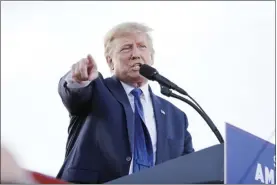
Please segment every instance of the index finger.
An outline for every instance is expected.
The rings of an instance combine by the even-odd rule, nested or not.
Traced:
[[[92,54],[88,54],[87,58],[88,60],[88,65],[93,65],[94,64],[94,60],[91,55]]]

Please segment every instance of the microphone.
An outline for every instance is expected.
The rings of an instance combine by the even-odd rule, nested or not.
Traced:
[[[175,90],[181,94],[182,94],[189,97],[200,109],[202,111],[205,113],[201,106],[184,90],[163,76],[159,74],[157,70],[154,68],[146,64],[142,64],[141,66],[140,64],[140,71],[139,71],[141,75],[148,79],[153,81],[157,81],[161,86],[166,87],[169,89],[171,89]]]
[[[146,64],[144,64],[140,66],[140,70],[139,71],[141,75],[148,79],[153,81],[157,81],[160,85],[167,87],[170,89],[176,90],[178,92],[184,95],[188,95],[188,93],[186,91],[179,87],[175,84],[163,76],[159,74],[157,70],[154,68]]]
[[[157,70],[149,65],[143,64],[140,68],[140,74],[146,78],[150,80],[156,81],[160,84],[161,88],[161,93],[166,96],[176,98],[188,104],[195,109],[206,122],[215,135],[219,141],[220,143],[224,143],[224,140],[222,136],[216,126],[205,112],[197,102],[190,96],[189,96],[187,92],[166,78],[159,74]],[[176,90],[178,92],[192,99],[192,101],[196,104],[194,104],[190,101],[189,100],[178,95],[173,93],[170,89]]]

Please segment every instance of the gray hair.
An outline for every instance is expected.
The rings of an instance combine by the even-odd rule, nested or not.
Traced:
[[[154,59],[154,55],[155,51],[153,47],[153,42],[150,34],[148,33],[154,30],[153,29],[143,24],[134,22],[125,22],[120,24],[119,24],[114,27],[110,30],[108,31],[104,38],[104,44],[105,50],[104,54],[106,58],[111,55],[113,47],[113,42],[115,38],[117,38],[126,33],[134,33],[136,32],[141,33],[145,33],[147,38],[148,43],[150,47],[151,52],[151,56],[152,60]]]

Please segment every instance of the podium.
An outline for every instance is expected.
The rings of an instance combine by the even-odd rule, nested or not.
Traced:
[[[122,177],[106,183],[110,184],[189,184],[225,184],[274,184],[276,181],[276,157],[275,155],[276,145],[271,143],[226,122],[226,130],[225,144],[220,144],[183,156],[177,158],[155,166],[132,175]],[[224,151],[226,152],[224,156]]]
[[[224,184],[224,144],[219,144],[208,148],[171,160],[134,174],[122,177],[112,181],[107,182],[107,184],[188,184],[186,183],[195,184],[204,184],[202,183],[210,184]]]

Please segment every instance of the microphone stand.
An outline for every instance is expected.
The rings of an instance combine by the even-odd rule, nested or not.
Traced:
[[[206,122],[209,126],[211,130],[212,130],[219,141],[220,143],[224,143],[224,140],[222,136],[219,131],[215,125],[209,117],[199,105],[196,101],[187,94],[188,97],[192,99],[195,103],[195,104],[190,101],[187,99],[174,93],[167,87],[160,85],[161,89],[161,93],[166,96],[175,98],[180,100],[188,104],[196,110]]]

